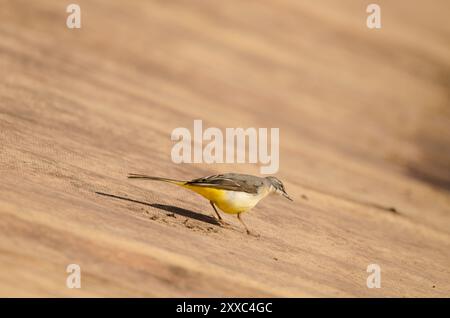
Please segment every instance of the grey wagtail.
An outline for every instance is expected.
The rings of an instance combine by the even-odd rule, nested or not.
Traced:
[[[127,178],[153,180],[171,183],[191,190],[201,195],[209,200],[220,222],[222,223],[222,218],[218,212],[216,206],[225,213],[237,215],[238,220],[242,223],[246,230],[247,234],[251,234],[248,228],[241,218],[241,213],[248,211],[254,207],[258,202],[270,194],[276,194],[281,195],[292,201],[293,201],[286,192],[283,183],[278,179],[272,176],[264,177],[259,177],[250,175],[233,173],[221,174],[185,181],[156,177],[138,174],[129,174]]]

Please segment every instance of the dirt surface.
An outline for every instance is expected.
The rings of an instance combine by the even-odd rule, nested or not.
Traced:
[[[390,296],[450,296],[450,165],[449,142],[450,30],[448,1],[378,1],[382,10],[382,29],[372,31],[365,26],[367,1],[138,1],[80,1],[83,28],[71,30],[66,27],[66,3],[59,1],[1,1],[0,13],[0,296]],[[171,161],[171,131],[178,126],[192,129],[194,119],[202,119],[205,127],[280,127],[280,177],[294,202],[270,196],[242,218],[260,237],[247,236],[235,217],[225,216],[230,227],[219,227],[208,202],[197,195],[171,185],[126,179],[128,172],[187,179],[223,172],[259,173],[258,164],[176,164]],[[73,263],[81,266],[81,289],[66,288],[66,266]],[[381,265],[381,289],[369,289],[366,285],[368,264]]]

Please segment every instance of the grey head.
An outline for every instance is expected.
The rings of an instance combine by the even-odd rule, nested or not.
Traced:
[[[293,201],[286,192],[283,183],[277,178],[272,176],[265,177],[265,179],[269,181],[270,185],[270,192],[277,193],[275,194],[281,195],[290,200]]]

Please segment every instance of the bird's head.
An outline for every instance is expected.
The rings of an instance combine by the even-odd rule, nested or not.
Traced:
[[[279,195],[281,195],[290,200],[293,201],[286,192],[283,184],[278,178],[271,176],[266,177],[266,178],[270,183],[270,192],[275,193]]]

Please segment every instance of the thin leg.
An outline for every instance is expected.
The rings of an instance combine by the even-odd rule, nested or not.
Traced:
[[[219,220],[222,221],[222,218],[218,212],[213,202],[211,200],[210,203],[214,210]]]
[[[246,225],[243,221],[240,216],[241,213],[238,213],[237,216],[238,220],[242,223],[246,230],[247,234],[249,234],[250,236],[251,233]]]

